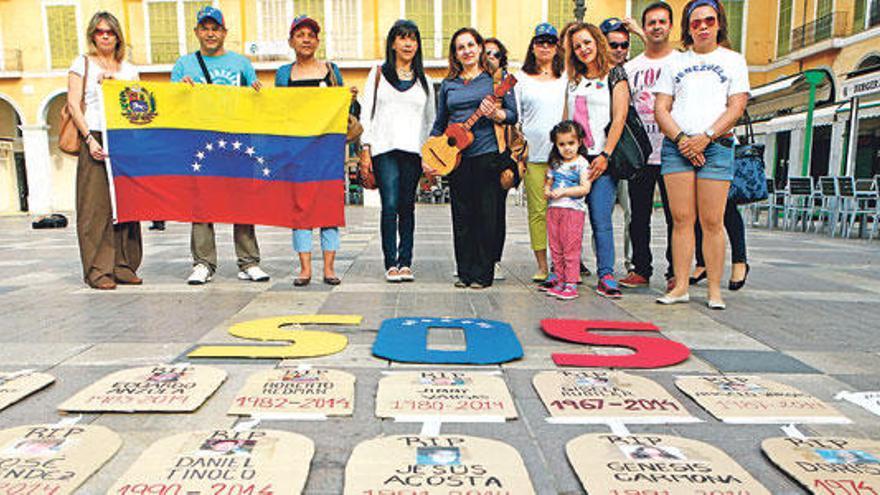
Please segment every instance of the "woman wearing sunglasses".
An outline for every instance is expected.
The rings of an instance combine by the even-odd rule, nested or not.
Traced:
[[[673,237],[673,261],[676,283],[672,290],[656,301],[662,305],[688,302],[689,269],[695,247],[694,226],[698,216],[703,233],[703,251],[708,282],[708,308],[725,309],[719,288],[724,262],[724,244],[723,221],[729,186],[733,176],[734,155],[732,129],[744,111],[750,91],[747,65],[743,56],[722,46],[727,43],[727,23],[723,6],[716,0],[691,0],[684,8],[682,23],[682,39],[686,51],[662,73],[656,87],[655,118],[664,136],[661,155],[661,170],[667,189],[674,224]]]

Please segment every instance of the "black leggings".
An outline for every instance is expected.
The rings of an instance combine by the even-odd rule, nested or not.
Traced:
[[[745,231],[744,225],[741,214],[733,201],[728,200],[725,207],[724,219],[724,225],[731,247],[731,263],[743,263],[747,262]],[[696,266],[701,267],[705,267],[701,245],[702,245],[702,232],[699,220],[698,218],[695,225],[695,235],[696,239],[695,246]]]

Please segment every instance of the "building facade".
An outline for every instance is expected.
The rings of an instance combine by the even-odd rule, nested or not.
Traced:
[[[92,14],[100,10],[112,11],[123,24],[131,62],[139,66],[144,80],[167,81],[175,58],[198,48],[192,31],[197,10],[208,3],[224,10],[228,27],[227,48],[244,53],[252,59],[263,82],[270,85],[276,68],[291,58],[286,39],[291,18],[305,12],[323,24],[321,56],[339,63],[347,83],[362,85],[368,71],[383,58],[386,31],[397,18],[416,20],[422,31],[426,63],[432,76],[443,77],[450,34],[459,27],[470,25],[505,42],[513,65],[522,62],[534,25],[545,20],[560,26],[573,19],[574,0],[0,0],[0,212],[28,211],[35,214],[73,209],[76,160],[57,151],[58,120],[66,97],[67,71],[74,57],[86,51],[85,29]],[[728,12],[732,47],[745,52],[750,66],[753,86],[761,86],[817,68],[826,69],[830,80],[827,86],[837,88],[847,73],[880,59],[880,0],[729,0],[724,4]],[[802,124],[782,107],[760,116],[759,138],[768,144],[768,162],[777,173],[801,173],[793,167],[776,167],[780,160],[798,161],[798,145],[804,141]],[[611,0],[604,2],[587,2],[586,20],[597,23],[610,16],[638,16],[650,0]],[[814,147],[846,141],[846,109],[838,108],[832,114],[821,108]],[[866,98],[859,143],[876,150],[880,129],[870,99]],[[672,0],[677,26],[684,0]],[[770,107],[791,95],[767,95]],[[875,150],[870,169],[877,169]],[[832,95],[827,104],[840,100],[839,95]],[[825,162],[836,163],[839,157],[830,156]]]

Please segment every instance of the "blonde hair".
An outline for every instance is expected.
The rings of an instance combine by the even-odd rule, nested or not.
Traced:
[[[91,55],[97,55],[97,47],[94,40],[94,37],[97,31],[97,27],[100,22],[104,21],[110,26],[110,30],[113,31],[116,37],[116,46],[114,50],[114,57],[118,63],[125,59],[126,49],[125,41],[121,26],[117,18],[109,12],[105,11],[100,11],[93,15],[89,23],[86,34],[89,47],[88,53]]]

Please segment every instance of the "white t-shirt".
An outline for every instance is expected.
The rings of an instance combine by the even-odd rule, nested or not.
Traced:
[[[655,59],[649,58],[643,53],[624,65],[628,78],[633,104],[651,141],[652,151],[647,163],[651,165],[660,165],[661,161],[662,134],[654,117],[655,86],[661,75],[672,62],[680,56],[680,52],[673,50],[667,56]]]
[[[573,161],[561,163],[548,169],[547,178],[552,180],[551,190],[579,186],[581,173],[589,173],[590,165],[585,157],[578,155]],[[576,198],[567,196],[548,200],[548,207],[557,208],[565,208],[574,209],[580,211],[586,211],[586,202],[583,197]]]
[[[376,88],[376,78],[381,76],[381,71],[374,67],[369,74],[365,83],[365,90],[361,99],[362,104],[360,121],[364,129],[361,139],[362,143],[370,145],[372,156],[377,156],[388,151],[399,150],[420,155],[422,146],[427,138],[435,119],[435,100],[432,80],[426,76],[428,85],[427,94],[418,80],[406,91],[397,91],[385,77],[381,77],[375,98],[377,108],[373,117],[374,88]]]
[[[98,64],[95,59],[90,57],[89,62],[87,80],[84,87],[86,108],[85,113],[85,120],[90,130],[95,131],[102,131],[101,106],[101,87],[98,81],[100,76],[105,72]],[[124,80],[134,80],[138,79],[138,71],[133,65],[126,61],[122,61],[118,71],[114,74],[115,79]],[[70,71],[82,77],[85,72],[85,64],[83,56],[78,56],[73,62],[70,68]]]
[[[549,136],[551,130],[561,119],[565,97],[565,89],[567,85],[567,79],[564,74],[559,79],[542,80],[521,71],[516,75],[518,82],[514,89],[523,133],[529,145],[529,162],[536,163],[546,163],[553,145]]]
[[[691,135],[705,132],[726,110],[728,96],[736,94],[750,92],[747,63],[741,54],[719,46],[712,52],[705,54],[697,54],[692,49],[683,53],[670,63],[667,70],[661,73],[660,78],[654,87],[655,93],[671,94],[674,99],[672,107],[671,116],[685,134]]]
[[[608,75],[600,79],[589,79],[583,76],[578,83],[571,82],[568,86],[567,91],[568,119],[578,121],[578,98],[583,99],[586,103],[586,120],[588,124],[585,128],[586,136],[584,143],[588,150],[589,155],[598,155],[603,151],[606,140],[605,128],[611,120],[610,111],[611,95],[608,85]]]

